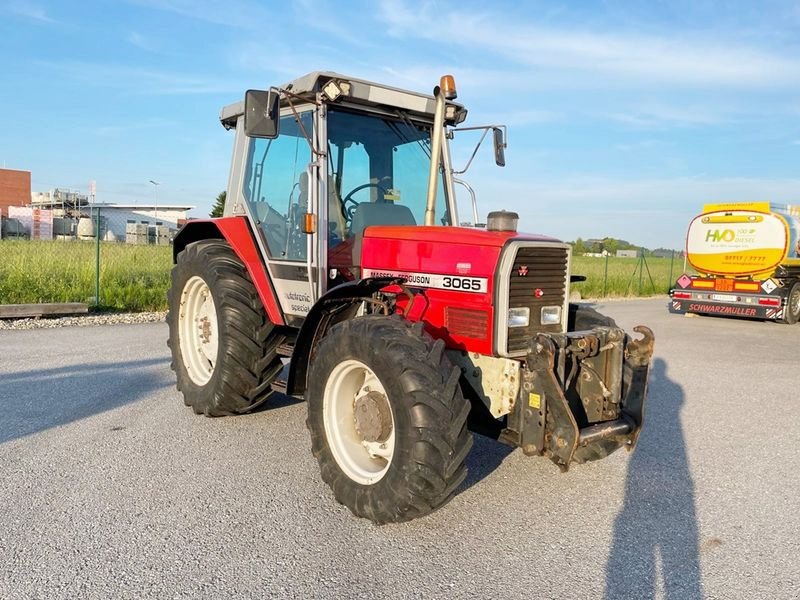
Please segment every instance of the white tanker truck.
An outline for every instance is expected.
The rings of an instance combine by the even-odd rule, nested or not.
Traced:
[[[694,218],[689,225],[686,243],[687,262],[697,273],[683,273],[670,292],[673,311],[775,320],[790,324],[800,321],[800,205],[783,205],[766,202],[730,204],[706,204],[702,213]]]

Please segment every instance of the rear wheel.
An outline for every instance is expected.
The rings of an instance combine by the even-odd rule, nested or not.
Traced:
[[[793,285],[787,298],[786,306],[784,308],[784,315],[782,321],[787,324],[796,324],[800,319],[800,282],[798,282]]]
[[[406,521],[429,513],[446,503],[466,476],[465,460],[473,440],[466,426],[470,405],[463,397],[459,385],[460,370],[451,364],[444,354],[444,342],[431,339],[419,325],[414,325],[399,317],[365,316],[334,325],[315,351],[308,378],[308,427],[311,433],[313,453],[319,463],[323,479],[332,489],[337,500],[358,516],[380,523]]]
[[[268,399],[272,392],[270,386],[282,369],[282,364],[276,352],[278,346],[284,339],[269,320],[256,290],[242,262],[223,240],[206,240],[190,244],[178,255],[176,265],[172,271],[172,285],[168,294],[169,310],[167,318],[173,369],[177,377],[177,387],[183,394],[185,404],[199,414],[218,416],[248,412]]]

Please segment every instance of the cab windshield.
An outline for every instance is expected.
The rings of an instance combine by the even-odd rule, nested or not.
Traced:
[[[331,246],[360,233],[369,225],[424,225],[431,152],[431,125],[411,122],[407,119],[350,112],[340,109],[332,109],[328,114],[328,155],[329,241]],[[450,225],[442,177],[440,177],[435,210],[436,224]]]

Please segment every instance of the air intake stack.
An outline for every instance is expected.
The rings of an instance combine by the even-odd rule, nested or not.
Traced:
[[[509,231],[516,232],[518,224],[519,216],[516,212],[502,210],[500,211],[493,211],[488,214],[487,221],[487,231]]]

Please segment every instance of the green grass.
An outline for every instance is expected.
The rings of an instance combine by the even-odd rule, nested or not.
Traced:
[[[573,258],[573,275],[586,275],[587,281],[573,284],[572,289],[581,293],[583,298],[620,297],[649,296],[666,294],[683,271],[684,265],[683,259],[676,256],[674,260],[667,258],[646,258],[646,267],[642,267],[638,258],[621,258],[615,257],[601,258],[578,256]]]
[[[0,243],[0,304],[55,302],[86,302],[92,305],[95,292],[95,244],[91,242],[65,241],[28,241],[4,240]],[[117,311],[157,311],[166,309],[166,294],[170,281],[169,273],[172,261],[171,246],[139,246],[111,243],[100,243],[100,297],[102,309]]]
[[[92,302],[95,291],[95,246],[93,242],[27,241],[0,241],[0,304],[52,302]],[[171,247],[139,246],[111,243],[101,243],[101,309],[119,311],[154,311],[166,309],[166,294],[170,283]],[[573,273],[587,276],[587,281],[573,286],[584,298],[617,297],[664,294],[683,270],[683,259],[675,258],[670,279],[670,259],[647,258],[647,264],[654,286],[646,270],[643,274],[640,294],[638,259],[611,257],[606,278],[606,258],[574,257]]]

